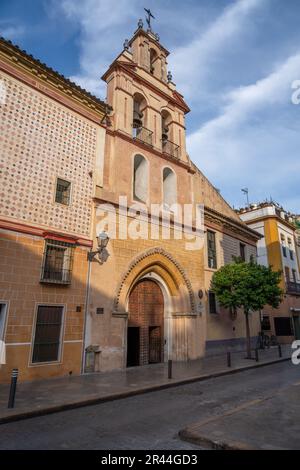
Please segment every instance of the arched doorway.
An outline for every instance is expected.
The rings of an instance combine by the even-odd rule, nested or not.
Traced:
[[[129,295],[128,312],[129,310],[127,337],[127,367],[163,362],[164,338],[164,298],[161,289],[157,283],[150,279],[143,279],[134,286]]]

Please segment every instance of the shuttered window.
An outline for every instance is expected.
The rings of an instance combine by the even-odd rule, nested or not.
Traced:
[[[33,363],[54,362],[59,360],[63,314],[63,307],[57,306],[39,306],[37,314],[32,361]]]

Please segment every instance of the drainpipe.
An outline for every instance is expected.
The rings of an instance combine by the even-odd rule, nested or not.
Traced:
[[[81,366],[81,374],[84,374],[85,364],[85,353],[87,330],[87,319],[89,312],[89,306],[90,288],[90,284],[91,266],[91,262],[88,258],[88,270],[87,277],[86,296],[84,318],[83,339],[82,357]]]

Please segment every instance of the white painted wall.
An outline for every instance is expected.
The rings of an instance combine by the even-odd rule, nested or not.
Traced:
[[[249,224],[249,227],[261,234],[264,238],[260,239],[257,243],[257,262],[261,265],[263,265],[267,267],[269,266],[268,259],[266,242],[265,237],[264,222],[256,222],[258,223]]]

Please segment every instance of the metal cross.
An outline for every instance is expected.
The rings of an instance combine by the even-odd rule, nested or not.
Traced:
[[[145,9],[143,10],[145,10],[147,14],[146,19],[146,21],[150,30],[151,30],[151,18],[155,19],[155,18],[151,12],[150,9],[143,8]]]

